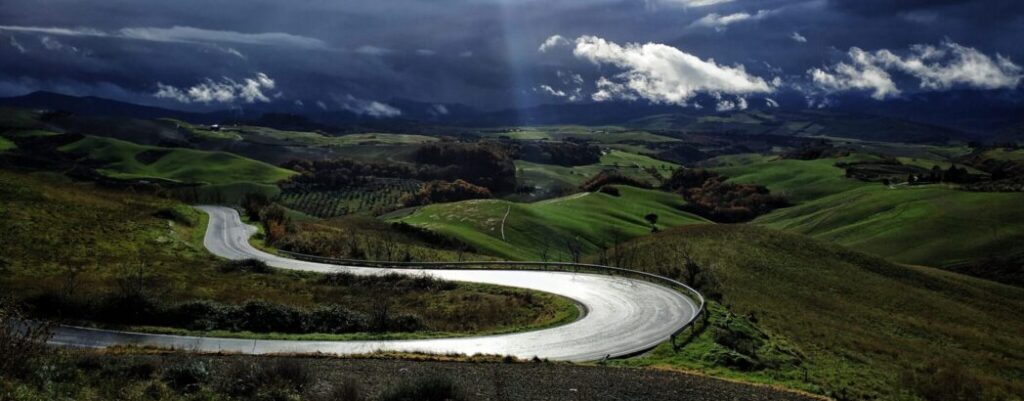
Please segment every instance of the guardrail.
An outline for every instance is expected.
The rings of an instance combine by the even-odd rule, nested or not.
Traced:
[[[432,270],[445,269],[486,270],[494,266],[509,267],[516,270],[549,271],[565,271],[578,272],[582,269],[613,275],[617,274],[630,275],[661,284],[667,284],[671,288],[676,289],[692,300],[697,301],[697,309],[695,314],[680,328],[671,335],[673,346],[677,336],[688,329],[693,328],[700,317],[705,314],[705,298],[699,291],[682,282],[656,274],[613,266],[567,262],[507,261],[476,261],[430,262],[376,261],[322,257],[318,256],[281,250],[277,250],[278,254],[305,261],[347,266],[383,268],[398,268]]]

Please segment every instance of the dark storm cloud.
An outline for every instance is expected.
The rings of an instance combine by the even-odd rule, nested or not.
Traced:
[[[1024,52],[1017,42],[1024,33],[1023,6],[1016,1],[734,0],[449,0],[333,1],[229,0],[212,3],[207,0],[151,1],[129,0],[68,0],[26,1],[0,0],[0,96],[42,89],[106,96],[154,104],[175,105],[175,97],[156,98],[160,84],[187,89],[207,82],[240,82],[264,74],[276,83],[266,97],[314,108],[317,101],[336,107],[405,98],[433,102],[456,102],[491,108],[569,101],[570,94],[582,93],[573,100],[590,99],[599,79],[623,72],[614,65],[599,65],[573,56],[570,51],[538,53],[538,46],[555,33],[571,39],[589,35],[617,44],[654,43],[674,47],[683,53],[729,67],[742,65],[748,73],[768,80],[778,76],[788,83],[810,82],[807,70],[830,67],[846,59],[849,49],[908,51],[911,45],[954,42],[994,57],[997,53],[1018,64],[1024,63]],[[997,14],[998,23],[987,22],[985,16]],[[214,107],[193,102],[186,107]]]

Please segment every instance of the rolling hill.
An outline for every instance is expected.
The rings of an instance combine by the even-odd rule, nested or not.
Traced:
[[[778,210],[756,219],[755,223],[827,240],[902,263],[942,266],[981,258],[991,254],[1006,255],[1024,252],[1024,214],[1019,205],[1024,204],[1024,194],[961,191],[945,185],[887,187],[877,183],[868,183],[845,177],[843,168],[835,167],[837,161],[866,157],[856,154],[845,159],[789,160],[763,156],[730,157],[714,170],[730,177],[733,182],[765,184],[772,192],[786,195],[796,206]]]
[[[598,192],[577,194],[533,203],[516,203],[500,200],[473,200],[453,203],[429,205],[396,220],[458,238],[474,247],[479,252],[516,260],[571,260],[568,243],[578,244],[582,254],[590,254],[624,240],[649,233],[652,229],[643,217],[649,213],[658,214],[658,227],[669,227],[704,222],[704,219],[678,210],[684,201],[679,195],[625,186],[618,186],[620,197]]]
[[[178,148],[166,148],[142,145],[111,138],[87,137],[81,140],[61,147],[62,151],[82,156],[89,163],[96,164],[99,172],[114,178],[163,180],[184,183],[215,184],[213,185],[242,183],[272,184],[292,176],[294,172],[261,162],[224,152],[211,152]]]
[[[1024,305],[1024,289],[926,267],[901,266],[819,240],[751,225],[697,225],[680,227],[632,241],[639,259],[634,265],[683,279],[683,254],[692,258],[704,270],[699,289],[719,300],[712,305],[712,325],[678,353],[667,343],[645,356],[617,362],[624,365],[670,367],[703,370],[714,374],[800,388],[846,400],[964,399],[981,400],[1019,400],[1024,388],[1019,379],[1024,371],[1024,323],[1018,317]],[[719,306],[728,305],[728,313]]]

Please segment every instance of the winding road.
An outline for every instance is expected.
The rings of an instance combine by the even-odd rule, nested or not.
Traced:
[[[516,287],[548,292],[573,299],[587,311],[581,318],[571,323],[546,329],[508,334],[471,337],[413,340],[361,341],[308,341],[262,340],[180,336],[126,332],[66,326],[57,327],[51,343],[83,347],[106,347],[120,345],[136,345],[210,352],[231,352],[256,354],[279,353],[318,353],[344,355],[371,353],[375,351],[512,355],[521,358],[539,357],[555,360],[583,361],[628,355],[649,349],[664,341],[695,317],[698,308],[694,301],[675,290],[646,281],[615,276],[564,272],[509,270],[430,270],[351,267],[287,259],[255,249],[247,240],[258,230],[242,222],[234,209],[216,206],[199,206],[210,216],[204,246],[215,255],[229,259],[259,259],[276,268],[318,272],[347,271],[356,274],[396,273],[414,275],[430,275],[441,279]]]

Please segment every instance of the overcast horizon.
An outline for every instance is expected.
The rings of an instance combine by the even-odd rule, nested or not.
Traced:
[[[724,111],[745,109],[754,101],[772,108],[783,98],[807,107],[828,107],[837,96],[857,96],[880,102],[914,94],[961,90],[1007,93],[1010,100],[1020,99],[1024,50],[1017,41],[1024,33],[1024,4],[1010,0],[986,1],[721,0],[523,1],[478,0],[357,2],[346,4],[317,0],[295,2],[230,0],[213,7],[206,2],[188,0],[172,3],[104,0],[85,3],[68,0],[31,2],[0,1],[0,97],[45,90],[193,110],[210,110],[273,102],[289,104],[297,110],[343,110],[375,117],[399,117],[403,111],[388,100],[407,99],[438,104],[437,113],[446,113],[441,103],[461,103],[488,110],[547,104],[624,100]]]

